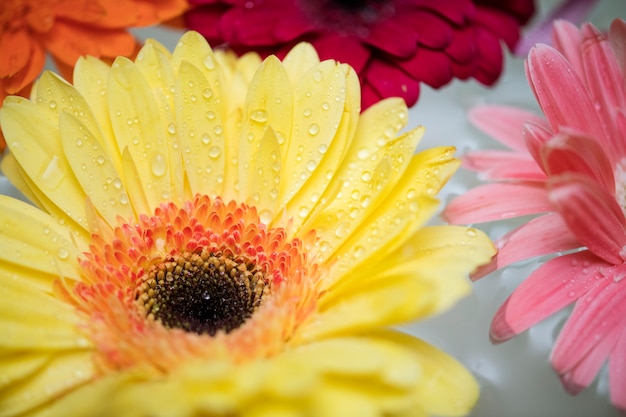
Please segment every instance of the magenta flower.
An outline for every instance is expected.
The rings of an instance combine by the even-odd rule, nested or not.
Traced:
[[[437,89],[455,78],[466,79],[472,77],[487,85],[493,84],[501,73],[503,62],[501,40],[512,50],[520,37],[519,29],[534,12],[533,0],[447,0],[443,1],[423,0],[319,0],[189,0],[192,7],[185,17],[186,25],[204,35],[212,46],[225,43],[239,53],[253,50],[265,55],[272,53],[281,57],[298,41],[307,41],[313,44],[322,59],[333,59],[350,64],[358,73],[362,84],[362,99],[364,108],[385,97],[400,96],[411,106],[417,101],[421,81]]]
[[[444,214],[452,223],[474,223],[541,214],[497,241],[499,252],[488,267],[479,272],[475,278],[520,260],[548,254],[557,254],[534,271],[514,292],[496,313],[491,326],[491,338],[496,343],[508,340],[545,318],[573,303],[573,309],[553,348],[551,362],[569,393],[575,394],[590,384],[603,364],[608,360],[611,402],[621,410],[626,410],[626,155],[626,22],[615,19],[607,37],[590,24],[583,25],[581,30],[563,21],[556,23],[554,28],[555,48],[540,44],[531,50],[527,63],[527,77],[547,121],[514,108],[483,107],[472,112],[471,117],[478,126],[509,147],[511,151],[483,151],[467,155],[466,166],[479,172],[492,183],[477,187],[453,201]]]

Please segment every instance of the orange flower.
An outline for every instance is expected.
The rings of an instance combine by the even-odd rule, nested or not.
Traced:
[[[112,58],[119,55],[132,56],[137,49],[137,43],[134,37],[125,30],[129,27],[146,26],[154,24],[176,17],[186,9],[187,0],[154,0],[150,1],[134,0],[4,0],[0,11],[0,104],[8,94],[27,95],[34,80],[40,73],[45,63],[45,52],[50,53],[60,71],[67,79],[71,79],[71,71],[76,60],[83,55],[90,55],[103,58]],[[5,147],[4,140],[0,134],[0,153]]]

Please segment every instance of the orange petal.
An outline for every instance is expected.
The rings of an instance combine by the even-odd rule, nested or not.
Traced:
[[[127,56],[132,54],[135,49],[135,41],[132,35],[122,30],[104,30],[91,28],[66,22],[59,21],[43,40],[45,46],[56,59],[67,65],[74,66],[76,61],[80,56],[87,55],[98,57],[102,55],[109,56],[113,56],[122,55]]]
[[[23,28],[17,31],[7,30],[0,34],[0,51],[2,51],[2,59],[0,59],[0,77],[10,77],[15,75],[27,65],[31,54],[32,44],[32,40],[27,30]]]
[[[8,77],[0,77],[0,93],[3,100],[6,95],[17,95],[28,96],[30,91],[31,84],[41,72],[45,63],[45,53],[42,47],[31,38],[30,41],[30,56],[25,66],[18,72]]]

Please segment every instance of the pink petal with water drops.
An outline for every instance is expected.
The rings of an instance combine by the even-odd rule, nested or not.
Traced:
[[[523,127],[528,122],[532,122],[548,128],[546,121],[542,118],[531,112],[513,107],[501,106],[485,105],[472,108],[468,113],[468,117],[471,123],[479,129],[506,146],[512,149],[525,153],[527,152],[526,145],[522,136]]]
[[[568,173],[550,179],[548,184],[549,198],[556,208],[560,212],[572,233],[595,254],[610,263],[615,265],[623,262],[623,254],[626,243],[626,218],[613,196],[599,186],[597,182],[580,174]]]
[[[609,371],[610,397],[613,404],[625,413],[626,411],[626,323],[623,324],[620,337],[609,357]]]
[[[476,280],[495,270],[500,269],[519,261],[535,257],[578,248],[582,245],[575,236],[569,232],[566,224],[558,213],[550,213],[532,220],[502,237],[495,242],[498,251],[490,263],[480,268],[472,275],[472,279]]]
[[[606,349],[616,342],[615,332],[623,331],[626,320],[626,279],[622,279],[626,274],[626,264],[615,267],[605,266],[605,268],[589,268],[589,275],[595,275],[596,283],[583,295],[578,300],[569,318],[560,333],[551,355],[551,361],[556,371],[561,374],[565,374],[571,371],[580,364],[591,367],[594,363],[586,364],[582,361],[590,354],[601,354],[605,352],[604,358],[608,359]],[[592,357],[586,360],[593,362],[600,359]],[[603,345],[608,342],[608,346]],[[570,387],[575,390],[575,386]]]
[[[572,172],[587,176],[595,180],[606,190],[612,193],[615,189],[615,183],[613,171],[613,164],[602,147],[593,138],[567,129],[563,129],[546,143],[541,150],[543,165],[547,173],[551,176],[556,176],[568,172]]]
[[[545,45],[538,45],[531,50],[528,59],[528,80],[532,84],[537,99],[543,111],[551,126],[553,131],[557,131],[561,126],[567,126],[573,129],[595,136],[603,135],[603,131],[593,103],[586,87],[581,79],[575,72],[571,64],[555,49]]]
[[[586,294],[597,281],[598,270],[607,266],[605,262],[588,251],[583,251],[554,258],[543,264],[524,280],[499,309],[494,316],[490,330],[490,337],[493,343],[501,343],[526,330],[540,321],[557,312]]]
[[[472,189],[453,200],[444,210],[443,217],[451,223],[460,224],[470,224],[512,218],[526,215],[552,211],[552,207],[547,198],[547,194],[542,183],[496,183],[483,185]]]

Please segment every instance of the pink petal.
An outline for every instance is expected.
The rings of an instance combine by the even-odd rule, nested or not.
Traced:
[[[558,51],[545,45],[538,45],[531,50],[528,60],[528,67],[529,81],[533,86],[536,97],[553,130],[557,131],[561,126],[566,126],[592,136],[599,137],[604,133],[593,103],[586,87],[580,78],[576,75],[572,66]]]
[[[493,343],[501,343],[521,333],[537,323],[562,309],[587,293],[589,289],[597,280],[598,270],[608,265],[588,251],[583,251],[554,258],[543,264],[521,283],[513,293],[498,310],[493,319],[490,330],[490,337]]]
[[[626,72],[626,22],[621,19],[614,19],[611,24],[608,36],[610,44],[615,54],[617,60],[623,73]]]
[[[577,74],[581,76],[585,73],[583,71],[581,52],[582,36],[581,32],[576,25],[566,20],[559,20],[554,23],[552,35],[553,39],[554,47],[566,57],[566,59],[570,62]]]
[[[557,177],[551,178],[548,184],[550,200],[562,215],[570,230],[577,238],[595,254],[611,264],[621,264],[623,260],[621,255],[626,244],[626,219],[620,207],[611,194],[601,188],[598,183],[585,176],[578,174],[569,173]]]
[[[622,332],[622,325],[614,329],[599,340],[597,345],[586,355],[571,369],[560,375],[561,381],[565,389],[571,394],[576,395],[592,383],[603,364],[605,363],[611,351],[614,350],[615,343]]]
[[[578,248],[582,245],[575,236],[569,232],[566,224],[558,213],[552,213],[532,219],[532,220],[502,237],[495,242],[498,251],[490,263],[480,268],[472,275],[472,279],[476,280],[494,271],[523,260],[554,253]]]
[[[523,128],[525,123],[530,121],[547,127],[546,121],[542,118],[533,113],[518,108],[505,106],[484,105],[472,108],[468,113],[468,117],[471,123],[479,129],[508,147],[512,149],[525,152],[527,150],[525,142],[522,135]]]
[[[507,151],[476,151],[468,154],[463,157],[463,166],[468,169],[479,172],[480,179],[490,180],[545,181],[546,177],[545,173],[538,167],[536,162],[527,154]]]
[[[452,201],[445,209],[443,215],[448,222],[456,224],[468,224],[499,220],[552,211],[554,210],[547,198],[547,192],[543,184],[527,183],[514,184],[510,183],[497,183],[479,186],[470,190]]]
[[[613,165],[606,153],[594,139],[587,136],[572,131],[568,131],[564,129],[547,142],[540,151],[544,166],[549,175],[554,176],[568,172],[572,172],[584,175],[595,180],[605,188],[608,192],[613,193],[615,189],[615,183],[613,171]]]
[[[609,358],[609,372],[610,392],[611,402],[623,412],[626,412],[626,322],[622,326],[621,334]]]
[[[608,354],[605,343],[613,344],[618,340],[613,333],[622,331],[626,315],[626,280],[622,279],[616,283],[617,276],[626,275],[626,265],[621,265],[611,270],[601,268],[594,272],[596,281],[591,287],[577,302],[568,320],[559,335],[551,355],[551,361],[554,367],[560,374],[564,374],[572,370],[581,363],[588,354],[595,354],[594,350],[598,349],[599,354],[603,353]],[[597,358],[590,358],[591,361],[597,361]],[[593,268],[588,268],[591,272]]]
[[[523,136],[528,152],[543,170],[543,161],[541,155],[542,149],[545,143],[547,143],[554,134],[545,124],[538,124],[531,121],[523,126]]]

